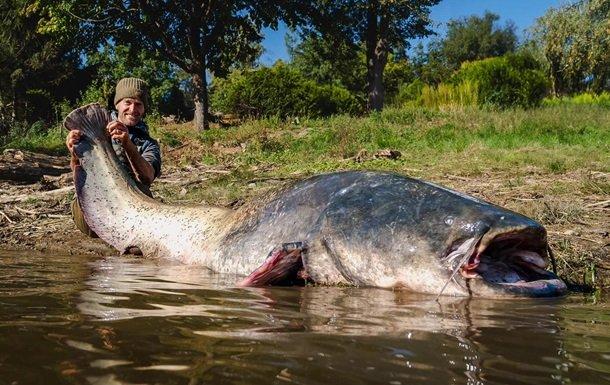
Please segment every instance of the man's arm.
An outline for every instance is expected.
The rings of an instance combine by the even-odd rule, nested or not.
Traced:
[[[112,138],[120,141],[124,149],[133,171],[138,181],[149,186],[155,178],[155,171],[152,165],[145,159],[142,156],[138,151],[137,146],[130,140],[127,127],[119,121],[114,121],[108,124],[107,128]]]
[[[68,134],[66,140],[66,145],[71,155],[70,166],[73,172],[74,172],[75,167],[79,165],[79,161],[77,157],[74,152],[74,147],[80,140],[81,135],[81,131],[77,130],[71,130]]]

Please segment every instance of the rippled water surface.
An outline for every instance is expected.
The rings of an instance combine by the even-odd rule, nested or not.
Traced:
[[[438,303],[431,297],[379,289],[327,287],[244,289],[232,287],[234,277],[214,275],[199,267],[120,257],[101,258],[0,252],[0,384],[395,384],[610,384],[610,314],[607,300],[574,295],[563,299],[500,301],[442,298]]]

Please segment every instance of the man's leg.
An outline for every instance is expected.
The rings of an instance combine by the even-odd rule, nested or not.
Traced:
[[[71,206],[71,210],[73,219],[76,226],[81,232],[88,236],[92,238],[98,238],[97,234],[92,230],[86,222],[83,215],[80,205],[76,197],[72,201]]]

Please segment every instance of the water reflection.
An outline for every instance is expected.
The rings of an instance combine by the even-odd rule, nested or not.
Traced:
[[[599,384],[610,383],[610,343],[609,334],[610,314],[605,303],[590,304],[577,297],[545,300],[493,301],[445,298],[436,303],[433,297],[379,289],[326,287],[245,289],[233,287],[236,277],[215,275],[200,267],[121,257],[112,257],[88,261],[76,256],[1,256],[0,275],[8,278],[0,281],[0,384],[9,383],[172,384],[277,384],[289,382],[303,384],[347,383],[352,384]]]
[[[562,374],[557,368],[564,364],[561,350],[559,318],[555,313],[564,300],[489,301],[446,297],[437,302],[434,297],[389,290],[340,287],[237,289],[232,287],[235,277],[218,276],[198,267],[133,263],[133,261],[112,259],[97,262],[87,283],[90,288],[82,293],[79,308],[83,314],[105,321],[148,319],[159,317],[165,320],[175,319],[180,325],[180,337],[163,336],[162,344],[209,353],[206,347],[217,353],[225,348],[232,358],[221,365],[239,371],[265,372],[270,363],[279,360],[286,366],[277,375],[294,382],[313,383],[326,381],[328,373],[344,376],[352,382],[408,383],[428,381],[482,383],[494,378],[500,380],[510,378],[516,383],[540,382]],[[190,369],[199,372],[215,371],[207,361]],[[528,340],[528,333],[535,335],[535,342]],[[518,366],[520,374],[513,373]]]

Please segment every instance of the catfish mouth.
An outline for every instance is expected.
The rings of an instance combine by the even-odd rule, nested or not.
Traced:
[[[470,256],[459,268],[462,277],[468,280],[470,284],[471,294],[477,296],[513,296],[536,297],[557,296],[564,295],[567,291],[566,284],[552,272],[547,270],[549,264],[548,255],[548,246],[544,238],[534,233],[522,232],[517,232],[497,235],[486,246],[480,242]]]

